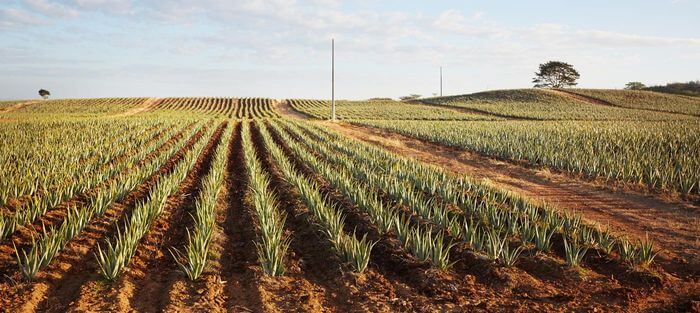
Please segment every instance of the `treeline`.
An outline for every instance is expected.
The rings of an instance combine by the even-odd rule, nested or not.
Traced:
[[[646,86],[640,82],[630,82],[626,84],[625,89],[632,90],[643,90],[675,94],[691,96],[700,96],[700,79],[695,81],[690,81],[686,83],[677,82],[675,83],[669,83],[665,85],[651,86]]]
[[[695,96],[700,96],[700,80],[695,81],[690,81],[686,83],[669,83],[664,86],[654,86],[646,87],[645,90],[667,93],[678,94],[682,95]]]

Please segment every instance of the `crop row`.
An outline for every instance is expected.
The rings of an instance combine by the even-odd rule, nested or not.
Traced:
[[[260,131],[268,151],[273,157],[285,180],[298,194],[312,214],[309,222],[317,225],[321,232],[327,239],[340,259],[351,267],[355,272],[363,272],[368,265],[372,248],[375,243],[369,241],[366,235],[359,239],[354,233],[350,235],[344,231],[344,216],[342,211],[335,208],[322,194],[318,185],[306,178],[297,171],[283,151],[274,141],[262,122],[257,121],[256,125]],[[312,158],[307,158],[312,162],[318,162]]]
[[[269,175],[264,171],[263,166],[256,153],[251,136],[249,123],[243,123],[241,130],[242,142],[250,188],[248,195],[257,218],[258,236],[256,243],[259,261],[265,274],[275,276],[283,275],[286,269],[284,259],[291,239],[284,235],[284,226],[286,217],[280,210],[276,195],[271,191]]]
[[[238,99],[230,98],[165,98],[159,100],[157,108],[161,110],[189,111],[225,117],[242,119],[271,118],[279,117],[273,108],[271,99],[263,98],[242,98]]]
[[[169,126],[157,121],[156,123],[99,123],[82,125],[78,123],[20,124],[8,126],[0,136],[7,145],[0,147],[0,163],[2,167],[0,173],[8,179],[0,181],[0,205],[4,204],[10,199],[16,199],[55,189],[76,177],[90,177],[116,157],[134,148],[139,147],[155,136],[161,135]],[[52,135],[58,129],[60,136]],[[102,148],[95,149],[96,145]]]
[[[112,240],[108,239],[105,245],[98,248],[97,259],[102,276],[109,280],[114,280],[129,264],[135,253],[141,239],[146,235],[152,224],[160,215],[166,207],[168,199],[174,195],[190,171],[194,167],[199,156],[203,150],[214,131],[213,126],[188,150],[172,172],[159,177],[158,181],[145,200],[138,202],[125,222],[122,227],[118,228],[117,234]]]
[[[685,96],[681,95],[673,95],[649,91],[633,90],[618,90],[584,89],[567,89],[567,91],[573,93],[605,101],[613,105],[622,107],[652,110],[663,112],[672,112],[700,116],[700,99],[696,97]]]
[[[566,260],[575,267],[590,247],[611,255],[616,247],[622,261],[637,265],[647,265],[653,260],[655,253],[650,242],[632,244],[628,240],[612,236],[608,231],[584,223],[579,216],[563,215],[552,209],[536,206],[519,197],[467,179],[455,179],[437,169],[419,164],[412,160],[398,158],[380,150],[355,143],[336,135],[303,125],[287,125],[288,129],[311,151],[317,151],[326,162],[328,169],[319,168],[330,181],[336,180],[330,175],[343,175],[361,189],[364,181],[363,194],[353,194],[349,186],[338,188],[370,215],[380,230],[393,232],[415,256],[421,250],[411,244],[428,242],[431,232],[419,233],[420,227],[437,229],[441,232],[433,232],[433,246],[420,256],[438,268],[449,264],[446,251],[452,246],[443,240],[444,233],[493,260],[497,260],[508,266],[513,264],[522,250],[533,246],[537,251],[548,252],[551,248],[554,234],[560,234],[564,243]],[[379,198],[375,190],[379,190],[389,198]],[[293,142],[292,138],[286,137],[286,142]],[[393,203],[393,207],[382,204]],[[305,132],[300,131],[299,127],[305,128]]]
[[[210,172],[202,181],[202,188],[195,204],[196,209],[192,217],[194,222],[194,226],[192,230],[187,230],[188,238],[188,242],[184,253],[174,248],[171,252],[183,272],[192,280],[197,280],[204,270],[206,266],[215,225],[216,221],[216,208],[217,202],[220,198],[222,188],[224,181],[224,176],[228,160],[228,143],[232,134],[232,130],[224,130],[224,134],[221,138],[220,143],[214,154]]]
[[[154,141],[149,141],[147,145],[139,147],[135,144],[132,149],[140,148],[134,153],[126,155],[124,159],[117,163],[88,174],[81,172],[75,174],[75,178],[71,181],[50,190],[45,190],[40,194],[35,195],[25,202],[12,213],[0,216],[0,239],[3,239],[13,233],[17,227],[33,222],[47,212],[48,210],[57,206],[64,201],[85,192],[102,183],[121,174],[124,170],[129,170],[134,167],[134,164],[150,153],[155,151],[169,140],[179,130],[174,128],[165,135]],[[136,141],[136,144],[140,144],[145,143],[145,141]]]
[[[516,90],[502,90],[482,92],[473,94],[425,99],[421,101],[428,104],[444,105],[480,111],[501,116],[520,118],[544,120],[627,120],[632,121],[647,120],[652,121],[686,119],[697,119],[691,116],[686,117],[658,112],[651,112],[640,110],[602,105],[582,101],[546,90],[532,89],[520,89]]]
[[[65,218],[58,228],[51,227],[43,229],[42,233],[36,239],[32,238],[32,243],[28,249],[24,250],[16,248],[17,261],[21,272],[28,279],[32,279],[40,269],[49,265],[54,256],[65,247],[68,242],[82,231],[85,226],[94,218],[103,214],[113,203],[121,201],[123,197],[133,190],[164,165],[174,154],[185,146],[189,138],[201,130],[201,125],[186,132],[183,138],[143,164],[133,168],[129,172],[120,174],[96,191],[86,203],[69,207]],[[150,153],[147,149],[133,156],[133,161],[141,160]]]
[[[336,115],[338,119],[347,120],[470,120],[499,119],[495,117],[485,117],[481,115],[470,114],[456,111],[444,108],[387,100],[375,101],[336,101]],[[319,119],[329,119],[331,115],[331,105],[329,101],[317,100],[291,99],[289,102],[294,109]]]
[[[620,122],[613,124],[602,122],[536,122],[516,121],[494,124],[475,122],[464,123],[398,122],[364,121],[360,124],[386,129],[439,144],[473,150],[487,155],[516,160],[526,160],[532,163],[545,165],[561,170],[614,180],[646,185],[650,187],[688,193],[698,193],[700,181],[700,158],[697,153],[700,149],[700,124],[696,122]]]
[[[99,115],[119,113],[136,106],[146,101],[146,98],[98,98],[94,99],[62,99],[38,101],[19,110],[11,114],[20,114],[24,117],[33,117],[44,118],[53,115],[69,115],[73,117],[89,117]]]

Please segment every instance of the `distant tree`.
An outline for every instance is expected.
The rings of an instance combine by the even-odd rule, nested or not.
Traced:
[[[646,87],[643,83],[635,81],[636,82],[629,82],[625,85],[625,89],[628,90],[641,90],[645,88]]]
[[[412,95],[400,97],[400,100],[405,101],[415,100],[421,97],[421,95],[417,94],[410,94]]]
[[[533,78],[534,87],[539,88],[545,88],[549,87],[554,88],[560,88],[577,85],[576,81],[580,76],[578,72],[573,67],[573,66],[567,63],[558,61],[551,61],[539,65],[539,72],[534,73],[537,77]]]
[[[49,91],[44,89],[40,89],[38,92],[39,95],[44,99],[48,99],[49,95],[50,97],[50,93]]]

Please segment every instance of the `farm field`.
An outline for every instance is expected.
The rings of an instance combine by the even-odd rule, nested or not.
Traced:
[[[700,181],[700,159],[696,156],[700,148],[700,121],[685,121],[645,122],[557,121],[512,121],[501,123],[475,122],[464,123],[444,122],[384,121],[360,121],[359,124],[386,129],[432,142],[479,152],[487,155],[514,160],[525,160],[530,163],[543,165],[559,170],[603,178],[607,180],[629,182],[681,193],[697,195]]]
[[[76,99],[37,101],[0,115],[0,169],[4,179],[0,183],[0,306],[4,312],[131,311],[335,312],[556,311],[680,311],[696,309],[700,300],[698,184],[700,120],[695,117],[586,103],[570,99],[560,109],[548,108],[557,94],[533,89],[482,97],[477,105],[462,105],[473,100],[429,99],[434,104],[390,101],[347,101],[337,105],[342,122],[324,122],[329,110],[326,102],[314,100],[276,100],[264,98],[168,98]],[[535,191],[528,175],[542,173],[535,166],[547,169],[546,190]],[[645,187],[615,190],[621,184]],[[568,197],[575,192],[588,192],[587,196]]]
[[[627,108],[610,105],[602,105],[593,101],[586,101],[579,98],[572,97],[567,93],[554,90],[530,89],[515,89],[480,92],[472,94],[420,100],[424,103],[441,106],[459,108],[510,118],[541,120],[627,120],[633,121],[642,120],[649,120],[654,121],[688,119],[697,120],[697,116],[673,114],[657,111],[653,112],[637,109],[657,106],[661,103],[666,104],[670,107],[676,107],[675,103],[679,102],[681,106],[692,112],[693,108],[697,108],[700,104],[696,101],[686,100],[687,97],[645,92],[650,95],[630,104]],[[609,97],[618,97],[615,92]],[[629,103],[626,99],[620,102]]]
[[[403,120],[496,120],[500,117],[456,111],[447,108],[433,107],[416,104],[408,104],[397,101],[381,100],[374,100],[372,101],[337,101],[336,106],[337,113],[337,118],[341,120],[394,120],[398,119]],[[329,101],[301,99],[290,99],[290,106],[296,110],[315,118],[324,119],[331,115],[331,106]]]
[[[671,95],[649,91],[621,90],[574,89],[570,89],[570,93],[576,94],[607,102],[612,105],[629,108],[642,109],[664,112],[669,112],[680,113],[689,115],[700,116],[700,99],[695,97],[676,95]]]

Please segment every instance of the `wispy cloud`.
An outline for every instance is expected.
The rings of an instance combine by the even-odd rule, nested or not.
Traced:
[[[236,72],[285,73],[307,70],[305,78],[316,78],[318,68],[327,67],[329,37],[337,38],[339,66],[357,77],[368,77],[354,82],[358,91],[364,85],[375,96],[384,84],[392,86],[390,92],[411,87],[430,68],[443,63],[457,69],[461,88],[476,88],[488,79],[510,86],[529,83],[529,77],[538,63],[553,58],[573,62],[591,77],[612,80],[610,75],[595,75],[615,63],[625,66],[633,60],[636,65],[657,60],[659,55],[682,57],[693,56],[700,45],[700,37],[692,35],[686,38],[672,30],[650,33],[641,28],[613,29],[600,23],[565,23],[560,20],[522,18],[517,24],[477,5],[469,8],[441,7],[439,3],[431,4],[429,11],[423,2],[410,9],[395,8],[373,0],[356,1],[326,0],[174,0],[170,1],[148,0],[16,0],[0,6],[0,33],[5,49],[0,51],[0,67],[11,68],[18,76],[24,69],[26,78],[38,67],[48,68],[47,73],[71,75],[71,68],[85,76],[101,74],[120,79],[134,79],[125,73],[138,66],[143,78],[150,70],[153,80],[169,80],[168,74],[185,81],[190,73],[210,73],[221,80]],[[262,81],[239,80],[245,87]],[[204,88],[200,80],[192,83],[192,88]],[[476,73],[488,73],[478,79],[473,78]],[[393,75],[390,83],[380,80]],[[309,86],[320,83],[310,80]],[[262,80],[264,75],[252,75]]]

